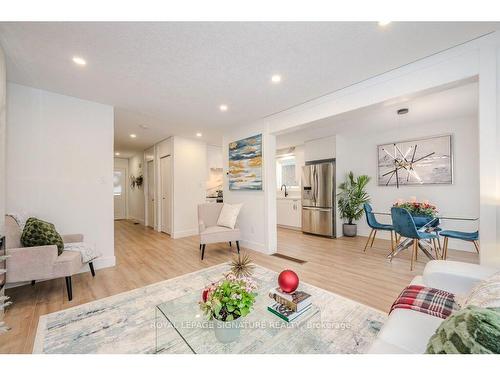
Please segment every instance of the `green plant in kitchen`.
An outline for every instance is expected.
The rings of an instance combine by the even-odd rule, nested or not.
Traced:
[[[369,202],[370,198],[366,190],[367,185],[371,179],[368,175],[362,175],[355,177],[352,171],[347,174],[345,181],[338,186],[340,192],[337,194],[338,200],[338,208],[341,218],[347,221],[343,226],[344,235],[352,237],[356,235],[357,227],[354,221],[359,220],[363,214],[363,205]]]

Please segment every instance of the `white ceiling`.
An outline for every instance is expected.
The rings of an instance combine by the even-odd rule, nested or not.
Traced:
[[[278,135],[276,141],[278,149],[299,145],[309,140],[321,138],[339,134],[357,133],[367,136],[376,132],[381,132],[400,127],[411,127],[419,124],[437,122],[449,119],[474,116],[478,116],[478,84],[476,80],[469,80],[427,92],[417,93],[410,96],[399,98],[327,118],[303,125],[298,130]],[[402,108],[409,108],[409,113],[405,115],[397,115],[397,110]]]
[[[133,150],[141,150],[170,135],[181,135],[194,138],[197,131],[203,132],[203,140],[219,145],[225,128],[247,124],[269,115],[483,35],[498,28],[498,23],[461,23],[453,22],[431,23],[393,23],[382,29],[376,22],[224,23],[51,23],[0,23],[0,41],[7,55],[8,80],[14,82],[115,106],[115,149],[123,153]],[[75,55],[83,56],[88,64],[84,67],[76,66],[70,59]],[[280,72],[284,81],[278,85],[269,84],[270,76]],[[217,108],[223,102],[229,106],[229,112],[221,113]],[[139,136],[131,140],[128,135],[133,132]],[[140,124],[148,125],[148,130],[139,129]]]

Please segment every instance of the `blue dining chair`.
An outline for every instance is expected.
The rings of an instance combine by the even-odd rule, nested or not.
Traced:
[[[366,203],[364,205],[364,209],[368,226],[372,229],[370,233],[367,241],[364,248],[364,253],[371,239],[370,247],[374,246],[373,245],[374,241],[377,231],[390,231],[391,237],[391,250],[394,250],[394,246],[393,231],[394,229],[392,225],[379,223],[376,219],[375,215],[370,204]]]
[[[414,261],[417,259],[418,245],[419,240],[428,240],[433,242],[436,255],[436,258],[439,259],[439,256],[436,243],[437,234],[418,230],[415,224],[415,222],[412,216],[407,209],[396,207],[391,207],[391,215],[394,229],[396,233],[403,237],[413,239],[413,251],[411,257],[411,263],[410,270],[413,270]]]
[[[479,231],[473,232],[465,232],[449,230],[445,230],[438,233],[444,237],[443,251],[442,258],[445,261],[447,257],[448,243],[449,238],[452,238],[461,240],[471,242],[473,243],[478,254],[479,254],[479,246],[478,242],[479,236]]]

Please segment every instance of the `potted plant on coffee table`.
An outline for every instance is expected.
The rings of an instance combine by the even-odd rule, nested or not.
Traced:
[[[338,200],[338,208],[341,218],[347,221],[343,225],[343,236],[354,237],[357,233],[357,225],[353,222],[362,218],[363,212],[363,204],[369,202],[370,198],[365,189],[370,179],[370,177],[366,175],[361,175],[355,178],[352,171],[348,173],[345,181],[341,183],[337,188],[341,191],[337,194]]]
[[[250,313],[255,302],[257,285],[252,278],[244,276],[237,276],[233,273],[229,273],[220,281],[212,284],[205,288],[202,293],[202,300],[200,303],[201,310],[206,314],[207,318],[214,321],[214,330],[216,338],[223,343],[228,343],[237,339],[240,335],[241,319]]]

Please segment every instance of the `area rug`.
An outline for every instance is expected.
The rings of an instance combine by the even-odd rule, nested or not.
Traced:
[[[155,353],[155,306],[193,291],[200,290],[209,283],[219,280],[223,273],[228,273],[229,264],[221,264],[206,269],[71,308],[40,317],[34,345],[33,353],[104,353],[108,354],[119,353]],[[363,353],[367,351],[387,317],[385,313],[317,287],[301,282],[299,287],[312,295],[313,303],[320,308],[322,319],[336,325],[322,331],[327,344],[324,353]],[[171,342],[163,353],[191,353],[172,327]],[[253,277],[258,281],[265,282],[277,280],[277,273],[256,265]]]

